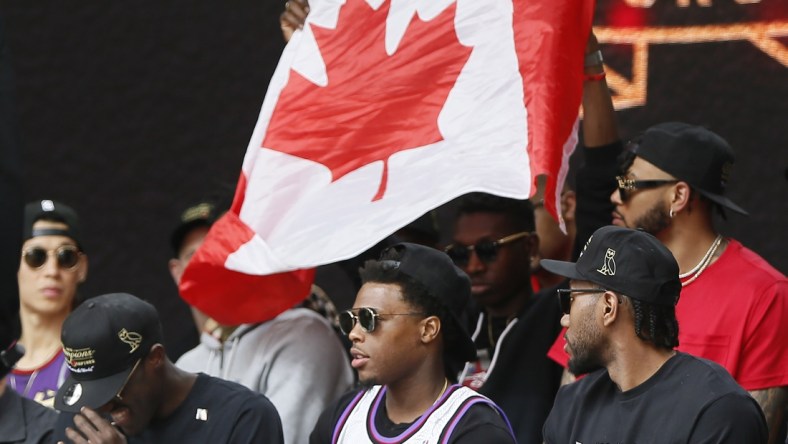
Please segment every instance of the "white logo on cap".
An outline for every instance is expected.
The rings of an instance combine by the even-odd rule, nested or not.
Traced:
[[[49,200],[42,200],[41,203],[41,207],[43,211],[54,211],[55,207],[53,201]]]
[[[604,275],[611,276],[615,275],[616,271],[616,264],[614,258],[616,251],[612,249],[608,248],[605,255],[602,268],[597,270],[595,270]]]
[[[82,393],[82,387],[80,383],[76,383],[68,389],[64,395],[63,400],[66,405],[71,406],[75,404],[81,397]]]

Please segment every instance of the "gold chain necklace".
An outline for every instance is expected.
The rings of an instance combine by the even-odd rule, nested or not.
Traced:
[[[445,392],[446,391],[448,386],[448,382],[449,382],[447,378],[444,378],[444,385],[441,391],[433,403],[433,405],[436,404],[441,397]]]

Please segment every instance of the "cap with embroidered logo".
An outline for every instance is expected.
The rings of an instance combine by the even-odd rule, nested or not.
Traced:
[[[171,234],[170,239],[170,243],[173,250],[174,257],[178,257],[185,238],[189,232],[199,227],[211,227],[226,209],[221,209],[216,203],[205,201],[191,206],[185,209],[180,215],[178,224]]]
[[[550,272],[575,280],[589,281],[609,290],[616,291],[634,299],[658,305],[673,305],[677,303],[681,287],[678,264],[670,251],[655,237],[643,231],[613,226],[607,226],[597,230],[589,239],[577,262],[567,262],[546,259],[539,261],[543,268]]]
[[[87,300],[68,316],[62,327],[61,338],[67,365],[70,371],[68,377],[55,396],[55,409],[76,413],[82,407],[98,408],[110,401],[124,385],[137,362],[146,356],[154,344],[162,342],[162,330],[157,311],[152,305],[130,294],[116,293],[100,296]]]
[[[23,241],[39,236],[56,235],[60,235],[69,237],[75,241],[81,250],[83,246],[81,241],[79,221],[76,211],[72,208],[62,203],[52,200],[41,200],[31,202],[26,204],[24,214]],[[33,226],[38,220],[48,220],[62,223],[66,225],[66,229],[34,229]]]

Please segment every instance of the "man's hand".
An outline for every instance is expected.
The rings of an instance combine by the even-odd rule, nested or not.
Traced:
[[[302,29],[307,15],[310,9],[307,0],[290,0],[285,3],[285,10],[280,16],[280,25],[283,35],[285,41],[288,42],[297,28],[298,29]]]
[[[74,424],[77,430],[67,427],[66,432],[67,437],[75,444],[122,444],[127,442],[126,438],[108,421],[93,410],[84,406],[80,413],[74,416]]]

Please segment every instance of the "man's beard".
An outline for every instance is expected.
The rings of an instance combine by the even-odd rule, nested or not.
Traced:
[[[661,201],[659,201],[642,216],[633,222],[630,228],[641,229],[648,233],[656,236],[660,232],[667,228],[670,224],[671,220],[667,206]]]
[[[571,351],[571,356],[568,362],[568,368],[571,373],[575,375],[583,375],[600,369],[605,367],[603,358],[605,346],[601,333],[593,323],[593,319],[588,319],[582,329],[577,329],[581,332],[579,337],[573,343],[569,343],[569,347]]]

